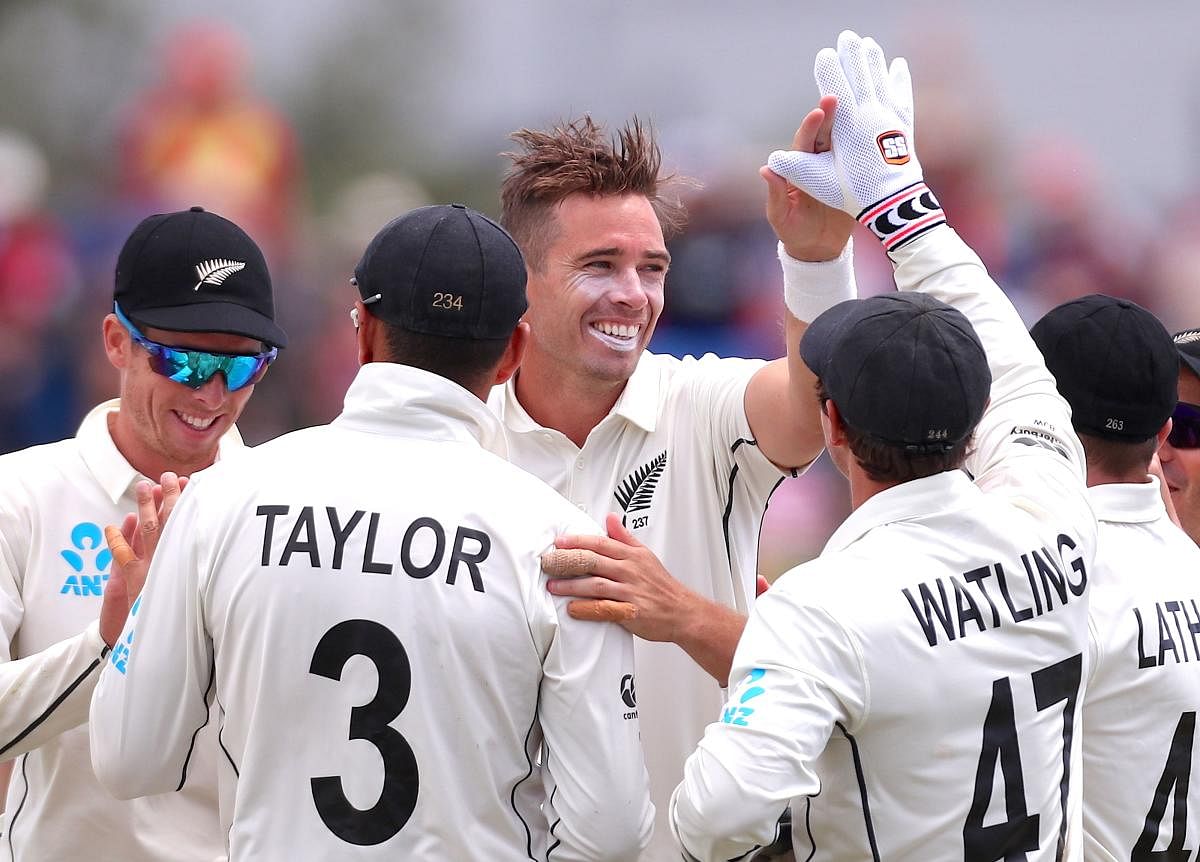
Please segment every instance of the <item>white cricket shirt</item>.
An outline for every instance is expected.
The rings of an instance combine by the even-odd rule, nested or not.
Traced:
[[[1083,703],[1084,831],[1087,860],[1192,859],[1200,843],[1200,770],[1196,770],[1196,718],[1200,705],[1200,550],[1167,516],[1156,477],[1143,484],[1108,484],[1088,489],[1099,521],[1099,541],[1090,601],[1096,656]]]
[[[133,487],[143,478],[121,455],[108,432],[108,417],[119,405],[115,400],[98,405],[86,416],[74,438],[0,456],[0,659],[30,658],[84,632],[97,620],[111,560],[102,532],[106,524],[120,524],[127,513],[137,511]],[[87,728],[75,727],[49,739],[15,763],[7,799],[0,859],[43,860],[119,859],[126,862],[176,861],[211,862],[223,853],[216,812],[215,734],[208,728],[196,737],[195,769],[181,792],[130,802],[113,800],[98,784],[92,771]],[[74,666],[37,676],[38,692],[24,691],[19,714],[5,714],[3,745],[27,746],[30,734],[46,735],[48,721],[72,726],[85,715],[100,664],[102,642],[85,638],[91,652],[69,651],[63,658]],[[243,444],[233,428],[220,441],[222,458]]]
[[[632,637],[617,625],[576,622],[565,615],[566,600],[549,595],[538,559],[559,532],[597,533],[599,527],[543,484],[481,446],[504,448],[499,425],[479,399],[441,377],[388,362],[364,365],[346,396],[345,412],[331,424],[285,435],[209,471],[186,490],[163,535],[138,612],[125,627],[131,650],[114,649],[96,690],[91,713],[94,764],[104,785],[119,796],[153,793],[174,785],[187,769],[191,734],[206,719],[205,692],[213,686],[223,755],[220,773],[221,820],[231,859],[528,860],[632,859],[649,838],[652,817],[639,738]]]
[[[895,252],[900,288],[919,289],[959,308],[972,321],[989,355],[993,378],[990,407],[979,425],[967,472],[952,471],[899,485],[875,494],[849,516],[817,559],[786,574],[756,602],[736,654],[729,700],[691,758],[672,802],[671,819],[684,848],[698,860],[734,859],[774,839],[777,818],[792,799],[793,839],[797,859],[956,862],[1025,858],[1030,862],[1080,858],[1080,700],[1087,646],[1087,596],[1097,531],[1086,493],[1082,449],[1070,426],[1070,412],[1015,311],[971,251],[943,226]]]
[[[514,382],[493,389],[488,405],[505,424],[509,460],[541,479],[601,523],[608,512],[622,513],[624,525],[661,560],[667,571],[689,589],[746,614],[755,596],[759,531],[770,494],[783,478],[780,471],[759,451],[745,416],[744,395],[749,380],[765,363],[761,361],[712,357],[682,359],[645,353],[613,409],[590,433],[581,450],[560,432],[537,425],[517,401]],[[643,860],[677,860],[666,819],[666,806],[687,757],[725,698],[719,685],[675,644],[634,640],[643,741],[657,819],[653,841]]]

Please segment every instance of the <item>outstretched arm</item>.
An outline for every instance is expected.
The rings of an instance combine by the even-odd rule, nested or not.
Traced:
[[[827,308],[856,294],[852,271],[850,237],[855,220],[842,211],[827,207],[765,165],[760,171],[768,190],[766,214],[780,241],[779,254],[784,273],[787,316],[785,321],[786,357],[773,361],[756,373],[746,388],[745,403],[746,418],[762,453],[780,468],[804,467],[818,456],[824,446],[817,402],[813,395],[814,377],[798,356],[798,344],[809,322]],[[814,153],[828,151],[837,99],[828,95],[805,117],[794,137],[793,150]]]

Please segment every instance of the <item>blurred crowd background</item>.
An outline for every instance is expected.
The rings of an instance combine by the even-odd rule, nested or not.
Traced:
[[[588,112],[613,127],[636,113],[657,127],[668,167],[698,182],[681,188],[692,214],[689,228],[673,242],[666,310],[651,348],[662,352],[774,357],[782,354],[780,280],[757,169],[771,149],[784,146],[815,97],[811,57],[845,26],[877,37],[888,53],[908,56],[916,79],[918,153],[950,219],[1013,297],[1028,323],[1063,299],[1095,291],[1130,297],[1158,313],[1171,331],[1200,323],[1200,174],[1195,156],[1200,129],[1200,60],[1192,45],[1200,14],[1195,2],[1052,4],[1023,0],[1002,4],[841,2],[819,10],[806,3],[702,4],[693,0],[524,2],[361,0],[142,2],[135,0],[0,1],[0,453],[69,436],[91,405],[115,393],[116,377],[101,349],[99,321],[110,307],[115,255],[125,236],[144,215],[198,204],[241,223],[261,244],[271,264],[279,314],[292,342],[252,398],[241,426],[249,443],[333,418],[355,370],[348,277],[367,240],[392,216],[423,203],[461,201],[495,216],[508,133]],[[848,509],[845,489],[824,458],[806,476],[781,485],[764,522],[761,568],[768,578],[816,554]],[[890,289],[890,266],[868,235],[857,243],[857,275],[863,294]]]

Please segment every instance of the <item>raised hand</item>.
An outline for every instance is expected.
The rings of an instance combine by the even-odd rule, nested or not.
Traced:
[[[162,475],[159,485],[142,480],[134,489],[139,512],[127,514],[120,529],[111,525],[105,527],[104,534],[113,558],[109,579],[105,587],[100,616],[100,634],[107,645],[113,646],[119,637],[126,620],[144,585],[147,573],[164,526],[188,481],[168,471]]]
[[[839,35],[837,50],[826,48],[818,53],[813,71],[822,96],[836,96],[837,106],[832,125],[830,152],[776,151],[767,159],[769,168],[820,201],[856,217],[875,234],[889,251],[945,220],[939,204],[923,182],[923,173],[913,145],[914,112],[911,80],[906,60],[895,57],[889,70],[881,47],[873,40],[845,30]]]

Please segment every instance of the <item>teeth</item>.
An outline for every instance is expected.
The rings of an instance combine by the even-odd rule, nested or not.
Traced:
[[[211,417],[206,419],[196,416],[188,414],[178,413],[182,420],[191,427],[197,430],[206,430],[214,422],[216,417]]]
[[[640,332],[641,326],[636,324],[631,325],[619,324],[615,324],[607,322],[593,323],[593,327],[607,335],[623,338],[629,338],[634,337]]]

